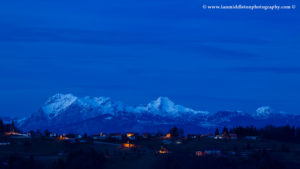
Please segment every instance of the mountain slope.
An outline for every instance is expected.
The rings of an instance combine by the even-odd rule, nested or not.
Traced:
[[[206,111],[198,111],[176,104],[166,97],[160,97],[153,101],[145,105],[137,106],[126,106],[119,102],[115,102],[107,97],[77,97],[71,94],[56,94],[48,99],[42,107],[38,111],[22,121],[18,126],[24,130],[43,130],[48,129],[56,132],[63,133],[73,132],[74,133],[86,133],[91,134],[101,132],[124,132],[128,131],[139,132],[149,132],[166,131],[175,125],[182,128],[187,132],[204,132],[211,131],[218,127],[226,126],[231,127],[239,125],[255,125],[259,127],[270,124],[279,125],[291,124],[296,125],[300,123],[300,116],[289,115],[272,112],[271,108],[264,106],[259,108],[253,113],[246,113],[239,111],[222,111],[215,113],[210,113]]]

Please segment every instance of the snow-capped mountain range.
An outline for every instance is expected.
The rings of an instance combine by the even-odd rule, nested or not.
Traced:
[[[165,131],[174,126],[182,127],[187,133],[196,132],[203,132],[213,130],[217,127],[221,127],[226,126],[230,127],[240,125],[254,125],[258,127],[262,127],[269,124],[276,125],[283,125],[287,124],[294,125],[300,124],[300,116],[291,115],[273,112],[271,108],[267,106],[259,107],[254,113],[247,113],[239,111],[222,111],[215,113],[210,113],[206,111],[199,111],[176,104],[166,97],[160,97],[153,101],[145,105],[137,106],[129,106],[125,105],[120,102],[115,102],[107,97],[77,97],[71,94],[56,94],[50,97],[40,109],[27,118],[17,121],[17,125],[24,130],[43,130],[47,129],[53,131],[61,133],[66,133],[70,132],[77,133],[86,133],[90,134],[102,132],[125,132],[129,131],[138,132],[150,132]]]

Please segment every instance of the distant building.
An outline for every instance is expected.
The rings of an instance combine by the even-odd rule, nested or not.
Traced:
[[[178,140],[177,139],[175,143],[178,144],[183,144],[183,140],[179,139]]]
[[[94,135],[93,134],[92,139],[97,140],[107,140],[108,139],[107,135],[103,135],[105,134],[101,135]]]
[[[49,136],[52,137],[57,137],[57,134],[53,132],[52,133],[51,132]]]
[[[204,152],[208,155],[221,155],[221,151],[219,150],[205,150]]]
[[[65,140],[69,140],[71,138],[64,136],[66,135],[61,135],[58,139],[61,141]]]
[[[13,131],[9,132],[5,132],[4,134],[7,138],[7,140],[11,143],[15,144],[16,143],[22,143],[20,144],[27,142],[31,142],[31,136],[27,134],[20,133],[18,132]]]
[[[30,136],[28,134],[24,134],[19,132],[11,131],[9,132],[5,132],[4,135],[7,136],[15,136],[19,135],[20,136],[21,135],[26,136]]]
[[[110,138],[117,140],[122,140],[122,135],[119,133],[112,133],[111,135],[110,133]]]
[[[163,139],[171,139],[172,138],[171,133],[167,133],[166,135],[161,138]]]
[[[135,140],[136,138],[134,133],[127,133],[126,136],[129,140]]]
[[[194,134],[188,134],[187,137],[189,140],[193,140],[198,138],[198,135]]]
[[[217,135],[213,138],[216,139],[224,139],[225,137],[221,135]]]
[[[31,137],[24,134],[19,134],[21,135],[11,135],[10,134],[9,139],[30,139]]]
[[[219,150],[207,150],[203,151],[197,151],[196,150],[195,155],[200,157],[201,156],[213,155],[214,156],[220,156],[221,155],[221,151]]]
[[[122,144],[123,148],[132,148],[136,147],[136,146],[128,141],[127,143]]]

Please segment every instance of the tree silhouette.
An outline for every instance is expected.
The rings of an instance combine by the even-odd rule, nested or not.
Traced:
[[[179,130],[179,136],[183,138],[184,136],[184,131],[181,127]]]
[[[177,138],[179,137],[179,132],[177,127],[175,125],[171,130],[170,128],[170,133],[172,137]]]
[[[215,136],[219,135],[220,133],[219,134],[219,129],[217,127],[215,131]]]
[[[44,132],[45,137],[46,136],[50,136],[50,131],[46,129]]]
[[[222,132],[224,136],[228,137],[229,135],[228,129],[224,126],[224,127]]]
[[[4,125],[2,119],[0,119],[0,133],[3,132],[4,132]]]

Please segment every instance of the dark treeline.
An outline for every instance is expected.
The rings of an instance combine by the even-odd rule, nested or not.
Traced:
[[[253,136],[259,136],[263,138],[270,139],[278,140],[281,141],[296,142],[300,142],[300,129],[299,127],[289,126],[289,125],[278,127],[272,126],[270,125],[263,128],[259,129],[253,126],[248,127],[244,127],[240,126],[232,129],[229,131],[236,134],[240,137]]]
[[[244,127],[240,126],[233,128],[228,131],[228,128],[224,127],[225,128],[221,131],[225,136],[229,136],[229,133],[235,133],[239,137],[254,136],[258,136],[262,138],[282,141],[295,142],[300,142],[300,127],[289,126],[289,125],[277,127],[275,126],[270,125],[263,128],[259,128],[259,129],[254,126],[250,126]],[[14,121],[8,124],[3,123],[3,122],[0,118],[0,133],[8,132],[13,131],[18,131],[18,130],[15,126]],[[184,135],[183,129],[178,129],[177,127],[173,127],[169,132],[172,136],[177,138],[179,137],[183,137]],[[41,133],[39,129],[35,132],[31,131],[32,135]],[[44,135],[48,136],[50,135],[50,131],[46,130],[45,131]],[[215,134],[215,135],[219,135],[220,133],[218,129],[216,129]],[[86,134],[83,136],[87,137]]]
[[[7,132],[11,131],[16,130],[14,123],[14,121],[13,121],[9,124],[4,124],[2,120],[0,118],[0,133]]]

